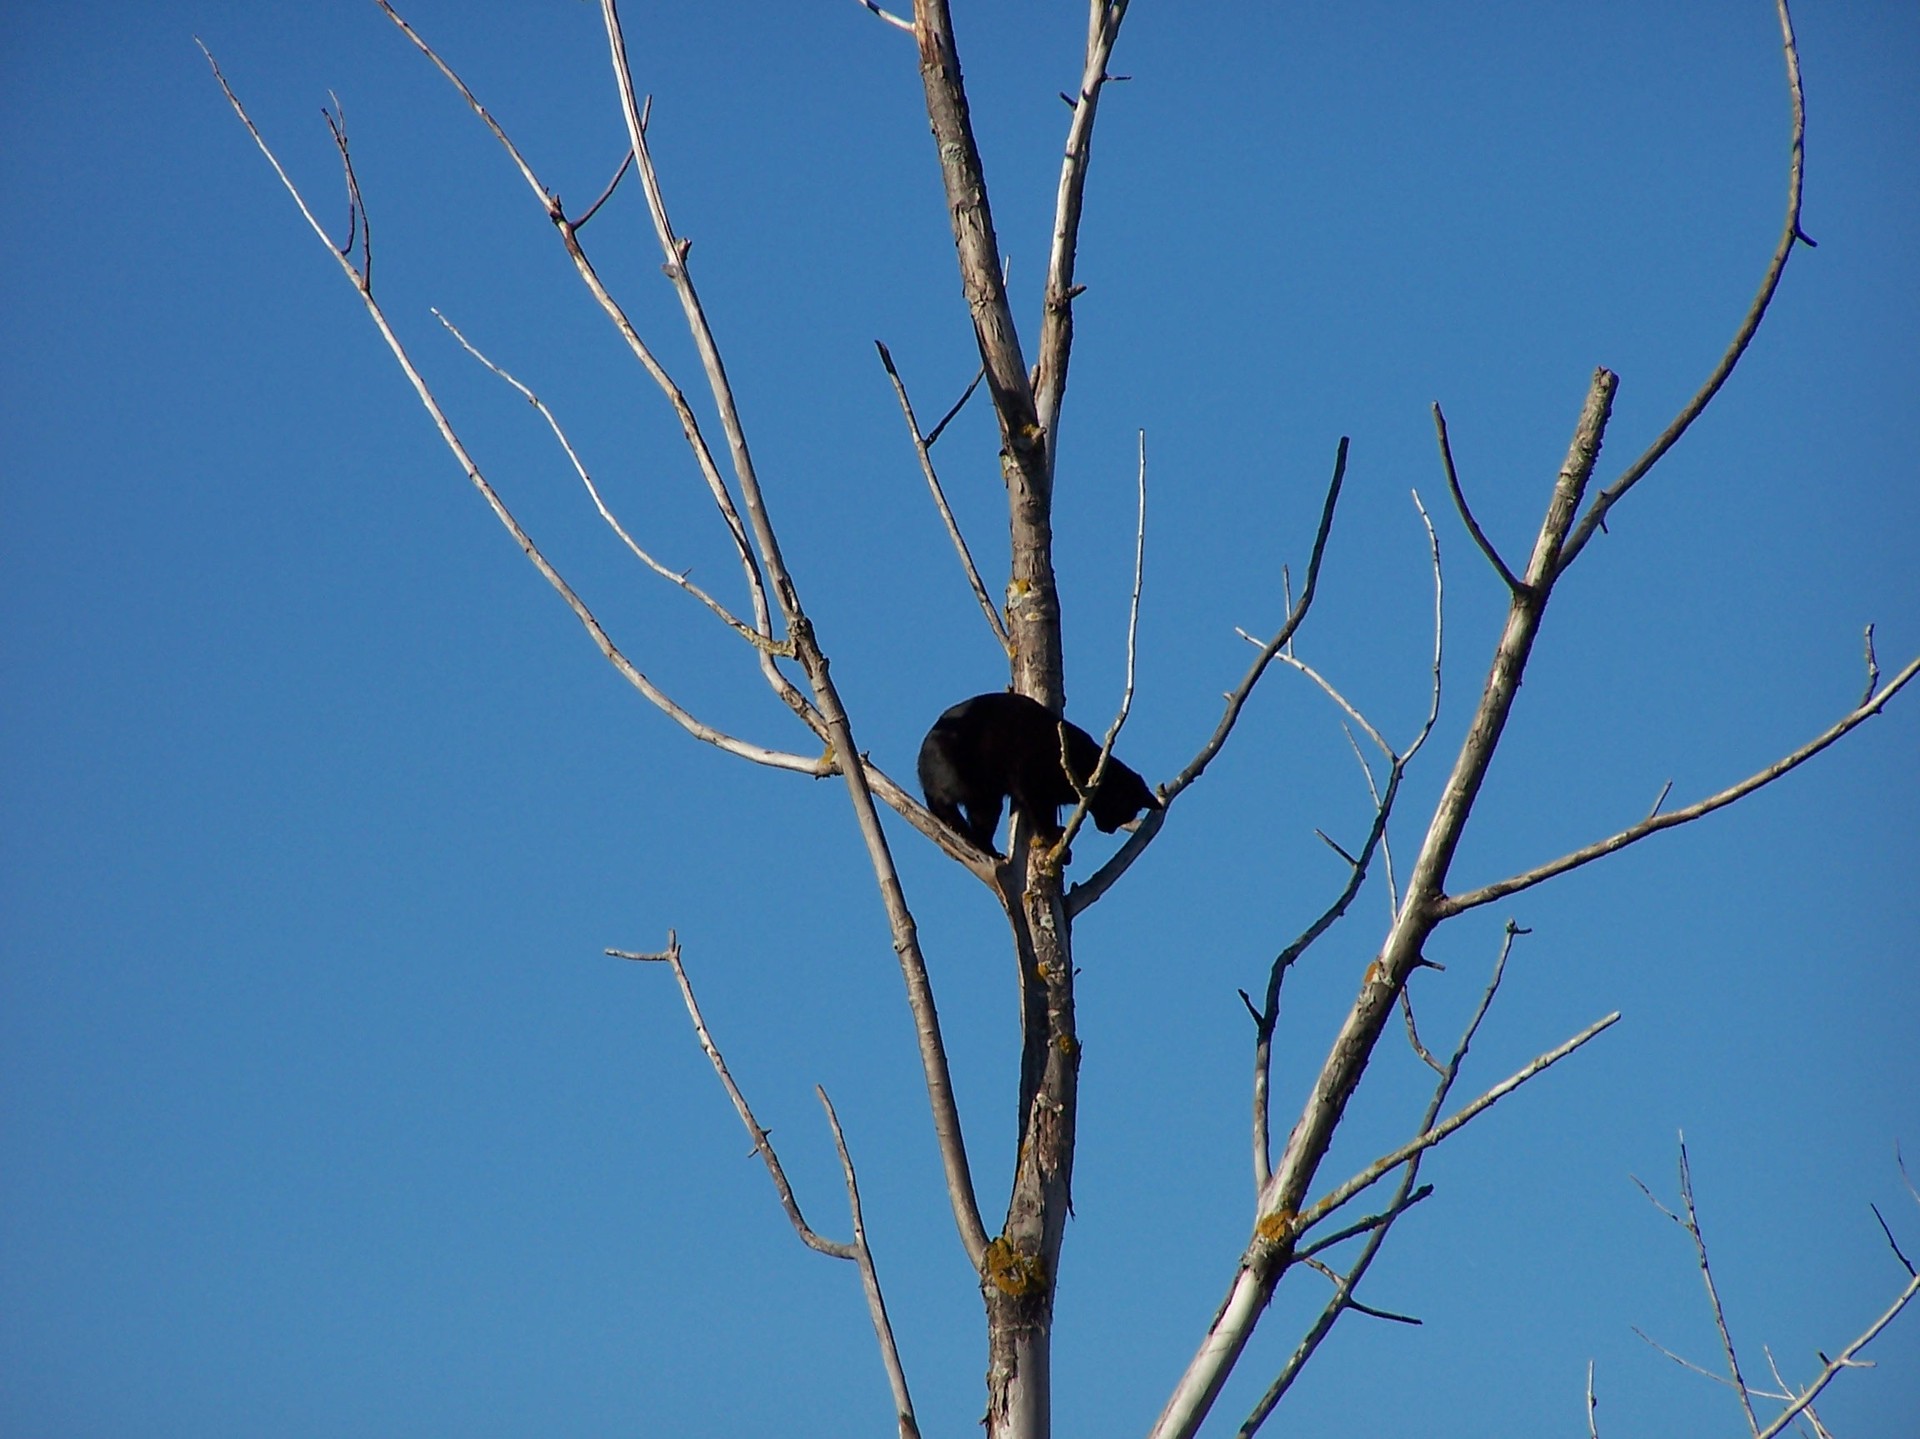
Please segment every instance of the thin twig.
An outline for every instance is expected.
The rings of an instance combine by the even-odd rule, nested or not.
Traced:
[[[1433,645],[1429,710],[1416,737],[1404,748],[1402,762],[1410,762],[1420,751],[1433,731],[1440,713],[1443,689],[1444,623],[1445,586],[1441,550],[1436,530],[1416,490],[1410,494],[1427,536],[1433,580]]]
[[[1705,409],[1731,374],[1760,326],[1796,244],[1814,244],[1800,229],[1804,165],[1805,108],[1797,45],[1786,0],[1776,0],[1782,37],[1792,115],[1787,209],[1779,240],[1757,293],[1734,338],[1706,382],[1652,445],[1615,481],[1599,493],[1571,533],[1559,554],[1556,573],[1563,572],[1577,557],[1596,529],[1603,529],[1608,511],[1667,453]]]
[[[1412,1191],[1403,1199],[1397,1200],[1379,1213],[1364,1218],[1296,1250],[1296,1257],[1304,1261],[1345,1241],[1388,1225],[1409,1209],[1431,1196],[1434,1191],[1432,1184],[1425,1184]]]
[[[661,564],[633,539],[607,505],[572,443],[551,411],[534,391],[479,350],[449,318],[436,308],[430,311],[473,358],[523,396],[546,421],[604,521],[633,554],[656,573],[704,603],[710,611],[752,645],[772,647],[776,653],[791,654],[791,645],[779,645],[763,638],[700,587],[692,583],[684,572],[675,571]]]
[[[1659,814],[1660,810],[1672,788],[1672,781],[1670,777],[1664,784],[1649,809],[1647,818],[1651,819]]]
[[[1724,807],[1777,780],[1827,748],[1878,712],[1920,672],[1920,658],[1913,660],[1882,689],[1808,743],[1738,783],[1689,806],[1650,817],[1614,835],[1518,875],[1462,894],[1439,898],[1436,913],[1443,919],[1518,892],[1612,853],[1653,834],[1691,822]]]
[[[1679,1189],[1686,1214],[1685,1227],[1695,1247],[1699,1265],[1729,1370],[1751,1430],[1757,1439],[1760,1426],[1752,1406],[1749,1388],[1742,1372],[1711,1269],[1703,1234],[1697,1216],[1686,1145],[1683,1137],[1679,1144]]]
[[[919,1433],[910,1393],[867,1238],[855,1169],[836,1112],[823,1086],[816,1085],[815,1092],[826,1113],[842,1168],[848,1197],[855,1255],[859,1265],[872,1322],[893,1393],[900,1439],[918,1439]]]
[[[973,377],[963,391],[961,395],[926,435],[926,444],[930,450],[949,425],[962,411],[986,376],[985,367],[976,370]]]
[[[1399,996],[1400,1004],[1410,1045],[1418,1058],[1430,1069],[1440,1075],[1445,1075],[1445,1067],[1439,1062],[1422,1042],[1418,1032],[1410,995],[1410,988],[1403,987]]]
[[[875,344],[907,424],[914,449],[935,504],[962,564],[967,580],[1000,648],[1010,654],[1011,643],[1001,616],[990,598],[941,486],[930,453],[930,440],[922,436],[908,394],[886,345],[876,339]]]
[[[1873,696],[1880,680],[1880,672],[1875,651],[1874,636],[1875,625],[1870,623],[1865,626],[1863,640],[1866,680],[1861,702],[1864,703]]]
[[[812,1250],[838,1259],[857,1260],[856,1244],[830,1240],[817,1233],[806,1221],[765,1128],[760,1125],[742,1091],[735,1082],[707,1026],[685,969],[675,931],[669,931],[666,950],[654,954],[607,949],[608,956],[637,962],[666,963],[672,970],[695,1031],[696,1037],[753,1142],[753,1151],[762,1159],[787,1217],[799,1238]]]
[[[1336,1299],[1341,1309],[1350,1310],[1388,1321],[1416,1326],[1423,1324],[1417,1317],[1400,1314],[1371,1306],[1352,1298],[1348,1279],[1321,1261],[1301,1256],[1299,1261],[1332,1281],[1336,1287]]]
[[[629,148],[615,174],[596,201],[579,217],[571,222],[573,229],[577,231],[585,226],[611,197],[630,168],[634,160],[633,152]]]
[[[891,26],[912,34],[915,28],[913,22],[883,9],[873,0],[856,0],[862,7]]]
[[[1438,402],[1433,402],[1432,409],[1446,480],[1458,513],[1473,540],[1510,591],[1517,590],[1521,584],[1481,528],[1471,511],[1458,478],[1451,450],[1445,417]]]
[[[1146,431],[1138,431],[1136,542],[1128,621],[1124,688],[1118,711],[1107,729],[1096,763],[1060,836],[1050,851],[1049,863],[1061,863],[1087,814],[1094,794],[1099,788],[1111,759],[1114,745],[1129,715],[1135,691],[1138,624],[1143,583],[1147,493]],[[1062,727],[1062,767],[1071,781],[1074,777],[1066,759]]]
[[[1875,1205],[1870,1204],[1870,1208],[1881,1228],[1888,1244],[1897,1259],[1911,1277],[1920,1272],[1904,1253],[1883,1216]]]
[[[1725,1375],[1718,1373],[1690,1360],[1661,1344],[1637,1326],[1629,1325],[1630,1330],[1647,1345],[1677,1365],[1701,1377],[1731,1390],[1739,1387]],[[1783,1399],[1791,1396],[1781,1395]],[[1776,1397],[1764,1395],[1760,1397]]]
[[[1312,666],[1288,653],[1277,653],[1273,658],[1299,672],[1311,681],[1347,715],[1381,751],[1390,762],[1397,757],[1394,749],[1374,726],[1337,688]]]
[[[1619,1011],[1609,1014],[1553,1049],[1541,1055],[1453,1115],[1363,1169],[1300,1214],[1295,1232],[1305,1231],[1409,1159],[1444,1140],[1501,1099],[1568,1056],[1619,1021]]]

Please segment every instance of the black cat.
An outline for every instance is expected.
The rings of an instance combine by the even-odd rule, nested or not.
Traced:
[[[1088,733],[1025,696],[998,691],[976,696],[945,710],[925,737],[919,752],[917,770],[929,810],[980,848],[992,852],[1004,801],[1009,798],[1040,838],[1050,843],[1062,836],[1058,807],[1077,803],[1080,796],[1062,763],[1061,733],[1064,726],[1066,764],[1083,787],[1097,765],[1101,746]],[[1139,774],[1111,756],[1089,806],[1090,816],[1103,833],[1131,826],[1142,812],[1163,807]]]

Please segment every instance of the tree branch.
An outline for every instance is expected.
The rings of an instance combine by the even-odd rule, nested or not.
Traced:
[[[856,1245],[827,1239],[816,1232],[806,1221],[771,1142],[769,1132],[759,1124],[708,1029],[683,964],[676,932],[669,930],[667,947],[663,952],[648,953],[608,949],[603,951],[610,957],[637,962],[667,964],[674,975],[690,1017],[698,1041],[753,1142],[753,1152],[762,1159],[781,1204],[799,1239],[810,1248],[835,1259],[856,1260]]]
[[[615,80],[654,229],[666,260],[663,268],[677,293],[721,419],[747,519],[832,749],[839,765],[888,919],[909,1002],[950,1203],[962,1244],[976,1271],[983,1262],[987,1246],[932,989],[913,919],[876,811],[866,761],[860,756],[849,720],[777,542],[722,358],[686,264],[690,243],[674,231],[650,152],[615,1],[601,0]]]
[[[1706,408],[1733,371],[1764,318],[1796,243],[1814,244],[1800,230],[1804,161],[1805,110],[1797,45],[1786,0],[1777,0],[1777,10],[1782,36],[1792,117],[1787,208],[1780,238],[1757,293],[1734,338],[1706,382],[1659,437],[1618,479],[1601,491],[1566,541],[1555,572],[1562,571],[1576,559],[1596,529],[1604,529],[1607,512],[1667,453]]]
[[[1552,586],[1553,566],[1599,454],[1617,377],[1600,368],[1594,376],[1529,562],[1526,587],[1511,597],[1507,619],[1482,696],[1409,877],[1405,900],[1324,1063],[1260,1200],[1255,1230],[1225,1298],[1152,1430],[1152,1439],[1185,1439],[1197,1430],[1235,1365],[1290,1259],[1299,1209],[1407,977],[1423,962],[1422,947],[1439,920],[1433,910],[1514,701]]]
[[[262,136],[210,54],[202,47],[216,78],[236,114],[289,193],[309,225],[354,286],[380,334],[459,465],[501,523],[542,576],[561,597],[608,660],[624,678],[690,734],[729,753],[768,766],[816,776],[830,772],[827,760],[774,750],[736,738],[700,721],[666,695],[620,651],[592,613],[516,520],[454,430],[443,409],[389,323],[361,272],[332,242]]]
[[[1378,1254],[1390,1229],[1402,1213],[1432,1192],[1431,1184],[1415,1189],[1422,1157],[1417,1153],[1408,1159],[1396,1193],[1379,1214],[1354,1223],[1296,1252],[1296,1257],[1306,1259],[1362,1232],[1368,1236],[1335,1297],[1324,1308],[1240,1428],[1240,1439],[1252,1439],[1346,1309],[1359,1307],[1349,1297]],[[1514,937],[1523,932],[1509,922],[1488,983],[1477,1008],[1444,1067],[1430,1060],[1438,1078],[1419,1126],[1423,1133],[1431,1129],[1458,1075],[1473,1040],[1499,988]]]
[[[912,443],[935,504],[958,555],[971,588],[1002,652],[1011,654],[1011,644],[999,612],[989,596],[964,538],[948,503],[932,462],[929,439],[923,437],[906,390],[886,345],[876,339],[875,344],[908,426]]]
[[[862,1208],[854,1166],[836,1112],[822,1085],[814,1087],[831,1127],[848,1194],[855,1257],[859,1265],[870,1314],[895,1402],[899,1439],[920,1439],[909,1389],[866,1236]]]
[[[912,1403],[866,1235],[855,1170],[837,1115],[822,1086],[814,1087],[830,1125],[848,1193],[853,1236],[849,1244],[819,1236],[805,1220],[770,1139],[770,1133],[759,1124],[708,1029],[684,967],[676,933],[670,929],[665,952],[645,953],[607,949],[606,955],[624,960],[668,964],[673,972],[699,1042],[764,1163],[783,1208],[798,1237],[811,1249],[834,1258],[853,1261],[859,1268],[871,1318],[894,1397],[900,1439],[919,1439]]]
[[[584,464],[556,417],[534,391],[483,353],[438,308],[431,311],[468,354],[525,398],[547,423],[602,518],[628,549],[651,570],[702,602],[720,620],[755,647],[771,647],[775,653],[791,653],[791,646],[777,645],[758,634],[700,587],[690,582],[686,572],[676,572],[664,566],[634,540],[607,505]]]
[[[1059,864],[1069,851],[1071,843],[1086,818],[1092,798],[1105,776],[1116,740],[1129,715],[1135,691],[1138,623],[1143,582],[1147,492],[1146,432],[1143,428],[1138,434],[1137,499],[1136,541],[1127,630],[1125,678],[1122,697],[1117,713],[1107,729],[1095,765],[1083,788],[1075,779],[1066,752],[1064,728],[1061,733],[1061,766],[1078,791],[1078,800],[1060,836],[1051,849],[1049,863]]]
[[[1617,1010],[1599,1020],[1550,1051],[1545,1052],[1440,1124],[1434,1125],[1395,1150],[1372,1163],[1300,1214],[1293,1225],[1294,1233],[1302,1233],[1399,1166],[1442,1141],[1516,1089],[1580,1048],[1621,1019]]]
[[[1808,1410],[1812,1402],[1837,1375],[1854,1364],[1854,1356],[1900,1314],[1920,1291],[1920,1277],[1913,1277],[1889,1307],[1837,1356],[1827,1361],[1820,1375],[1778,1416],[1756,1435],[1756,1439],[1774,1439],[1803,1411]]]
[[[1074,102],[1057,191],[1054,223],[1049,256],[1035,385],[1037,420],[1046,441],[1046,470],[1051,477],[1058,451],[1058,428],[1070,357],[1073,325],[1072,303],[1082,289],[1074,284],[1075,261],[1095,120],[1101,92],[1109,78],[1106,68],[1128,7],[1127,0],[1089,0],[1088,34],[1082,77]]]
[[[1471,511],[1460,484],[1451,450],[1445,417],[1438,402],[1433,402],[1432,409],[1446,480],[1458,513],[1474,542],[1499,575],[1510,591],[1517,589],[1520,583],[1482,530]]]
[[[600,278],[579,237],[579,224],[568,220],[558,195],[544,185],[508,134],[454,70],[386,0],[374,0],[391,21],[453,87],[502,148],[554,226],[582,282],[674,410],[686,442],[732,541],[749,591],[757,631],[770,642],[774,637],[764,578],[731,493],[689,402]],[[780,671],[771,652],[763,649],[759,658],[763,676],[782,701],[821,739],[827,738],[824,722],[795,686]],[[636,116],[638,130],[645,132],[644,117]],[[638,155],[630,142],[629,155]]]
[[[1445,918],[1513,894],[1609,854],[1660,831],[1682,825],[1731,804],[1790,772],[1828,747],[1883,708],[1887,702],[1920,673],[1920,656],[1896,675],[1886,688],[1853,710],[1815,739],[1738,783],[1685,808],[1652,815],[1623,831],[1521,874],[1459,895],[1440,898],[1437,913]]]

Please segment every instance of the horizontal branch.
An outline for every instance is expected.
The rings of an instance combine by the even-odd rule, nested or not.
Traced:
[[[1682,825],[1731,804],[1790,772],[1828,747],[1883,708],[1888,701],[1920,673],[1920,657],[1909,663],[1888,685],[1809,743],[1738,783],[1692,805],[1650,817],[1614,835],[1521,874],[1460,895],[1446,896],[1437,901],[1436,913],[1443,919],[1518,892],[1616,851],[1660,831]]]

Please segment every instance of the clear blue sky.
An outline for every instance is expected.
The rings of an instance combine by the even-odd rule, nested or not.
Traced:
[[[730,595],[724,540],[661,403],[572,278],[549,226],[481,130],[371,5],[75,2],[0,20],[4,286],[0,626],[0,1429],[41,1436],[881,1433],[891,1422],[855,1274],[796,1245],[662,973],[598,957],[679,931],[710,1020],[822,1230],[846,1227],[815,1082],[833,1093],[864,1176],[870,1230],[927,1433],[972,1434],[985,1360],[977,1300],[945,1206],[893,954],[841,787],[752,768],[691,742],[620,682],[466,487],[341,279],[227,110],[190,39],[202,36],[330,223],[346,219],[319,107],[338,92],[372,209],[379,293],[507,498],[647,672],[716,723],[784,748],[805,740],[712,620],[618,551],[530,412],[438,332],[436,304],[553,403],[632,529]],[[1596,363],[1623,376],[1603,476],[1637,453],[1706,374],[1747,306],[1781,221],[1788,109],[1769,4],[1178,6],[1142,2],[1126,24],[1096,143],[1057,511],[1072,713],[1101,727],[1120,690],[1136,429],[1149,431],[1152,507],[1139,695],[1121,752],[1156,782],[1187,762],[1280,604],[1280,565],[1301,569],[1336,439],[1353,436],[1348,499],[1301,651],[1398,736],[1423,712],[1430,597],[1412,486],[1437,517],[1448,557],[1448,710],[1402,810],[1410,854],[1487,666],[1502,596],[1446,507],[1426,406],[1440,399],[1483,524],[1522,557]],[[1614,1439],[1738,1430],[1730,1397],[1642,1346],[1630,1324],[1709,1364],[1714,1339],[1685,1240],[1631,1188],[1636,1173],[1668,1197],[1682,1127],[1736,1334],[1803,1379],[1898,1289],[1869,1201],[1920,1251],[1893,1146],[1920,1159],[1918,693],[1843,745],[1747,804],[1449,928],[1415,994],[1434,1037],[1472,1006],[1504,917],[1531,927],[1463,1085],[1474,1092],[1612,1008],[1621,1025],[1449,1145],[1362,1295],[1426,1325],[1345,1321],[1271,1433],[1575,1434],[1589,1357]],[[1810,108],[1806,231],[1768,325],[1715,409],[1622,508],[1562,588],[1456,878],[1490,880],[1637,820],[1669,778],[1676,804],[1715,790],[1817,734],[1856,700],[1868,620],[1889,671],[1920,650],[1913,417],[1920,296],[1920,11],[1851,3],[1799,16]],[[664,181],[739,389],[787,552],[868,750],[899,777],[938,710],[1005,679],[927,503],[870,341],[888,340],[924,413],[939,413],[975,364],[909,42],[845,2],[628,7]],[[1143,1432],[1220,1298],[1248,1226],[1247,1021],[1235,994],[1335,891],[1342,869],[1312,831],[1357,843],[1366,799],[1331,707],[1294,674],[1277,673],[1144,861],[1079,927],[1083,1128],[1056,1343],[1061,1434]],[[623,148],[592,5],[411,8],[576,210],[603,186]],[[1031,324],[1084,12],[1076,5],[957,5],[978,127],[1022,321]],[[998,1213],[1010,1159],[1016,1009],[1002,922],[976,884],[893,825],[942,1005],[985,1209]],[[1383,928],[1374,891],[1290,987],[1275,1076],[1284,1127]],[[597,258],[690,390],[698,377],[631,188],[587,230]],[[1840,1434],[1900,1436],[1920,1409],[1920,1315],[1909,1315],[1822,1409]],[[991,585],[1005,569],[991,422],[973,411],[938,453]],[[1388,1040],[1328,1177],[1404,1138],[1425,1095],[1405,1047]],[[1230,1430],[1323,1294],[1295,1275],[1220,1407]]]

